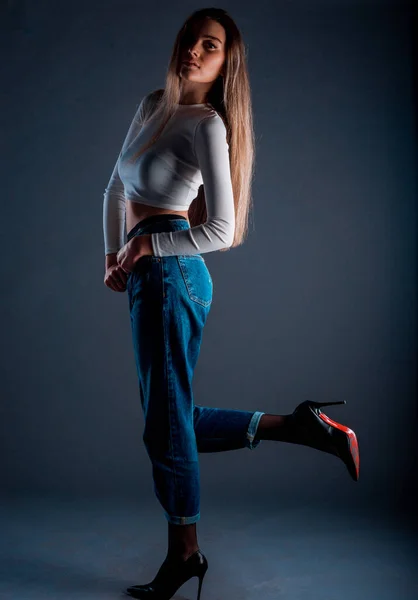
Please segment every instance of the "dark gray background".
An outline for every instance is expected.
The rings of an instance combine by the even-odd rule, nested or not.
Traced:
[[[357,431],[361,460],[360,481],[355,485],[338,459],[302,446],[263,441],[257,450],[201,455],[202,513],[213,503],[250,503],[256,513],[268,507],[336,504],[341,507],[374,503],[406,509],[416,502],[417,452],[416,353],[416,126],[412,48],[412,2],[259,2],[252,5],[241,2],[222,3],[240,27],[246,44],[253,99],[256,148],[254,207],[247,243],[227,253],[209,253],[205,257],[214,281],[214,298],[194,379],[195,402],[204,405],[287,414],[302,400],[347,400],[347,405],[331,407],[326,414]],[[4,496],[106,497],[153,505],[157,515],[149,460],[142,442],[143,419],[138,392],[126,296],[104,286],[103,193],[138,101],[150,91],[162,86],[174,38],[185,17],[205,3],[111,1],[14,3],[2,7],[2,172],[2,353],[0,434],[1,488]]]

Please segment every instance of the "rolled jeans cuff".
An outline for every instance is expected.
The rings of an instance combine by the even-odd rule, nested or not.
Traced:
[[[176,516],[170,515],[165,511],[164,512],[165,516],[168,522],[172,524],[179,525],[186,525],[195,523],[200,520],[200,512],[193,516],[187,517]]]
[[[255,449],[259,445],[261,441],[260,439],[253,441],[256,434],[260,419],[266,413],[259,411],[255,411],[250,421],[247,432],[246,436],[247,436],[246,446],[251,450]]]

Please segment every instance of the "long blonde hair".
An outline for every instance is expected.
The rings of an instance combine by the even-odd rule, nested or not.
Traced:
[[[216,79],[207,95],[207,100],[221,117],[226,127],[235,213],[235,230],[234,239],[231,247],[235,247],[243,243],[247,234],[249,212],[252,205],[252,182],[254,174],[255,147],[251,95],[245,48],[240,31],[231,17],[225,10],[216,8],[207,8],[195,11],[187,18],[176,37],[166,76],[165,89],[155,90],[157,101],[151,113],[162,118],[160,126],[151,138],[130,160],[134,160],[154,143],[160,136],[164,128],[176,109],[180,99],[180,79],[178,72],[182,58],[184,39],[188,38],[189,31],[196,23],[200,23],[207,18],[215,20],[224,27],[226,34],[226,53],[223,74]],[[188,214],[191,227],[204,223],[207,218],[204,185],[201,185],[197,195],[190,206]],[[152,115],[148,114],[145,118],[146,122]],[[221,251],[230,250],[224,247]]]

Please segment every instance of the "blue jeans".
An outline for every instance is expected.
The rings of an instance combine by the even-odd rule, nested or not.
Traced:
[[[139,389],[145,421],[143,440],[152,465],[155,494],[163,508],[166,519],[173,524],[191,524],[200,520],[200,484],[198,452],[218,452],[243,448],[253,449],[259,445],[260,439],[254,439],[263,412],[224,409],[195,405],[192,388],[193,373],[199,354],[203,330],[212,302],[213,283],[206,263],[201,254],[158,257],[151,255],[143,256],[128,275],[127,286],[135,359],[139,383]],[[134,236],[155,232],[174,231],[190,228],[188,221],[181,215],[166,214],[151,216],[139,222],[128,234],[128,241]]]

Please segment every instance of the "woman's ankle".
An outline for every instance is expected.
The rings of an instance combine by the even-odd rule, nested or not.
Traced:
[[[290,419],[291,415],[283,415],[263,414],[260,420],[255,437],[261,440],[288,441],[290,430]]]
[[[167,553],[166,560],[170,561],[171,560],[186,560],[199,549],[198,545],[193,546],[181,549],[177,548],[168,549]]]

